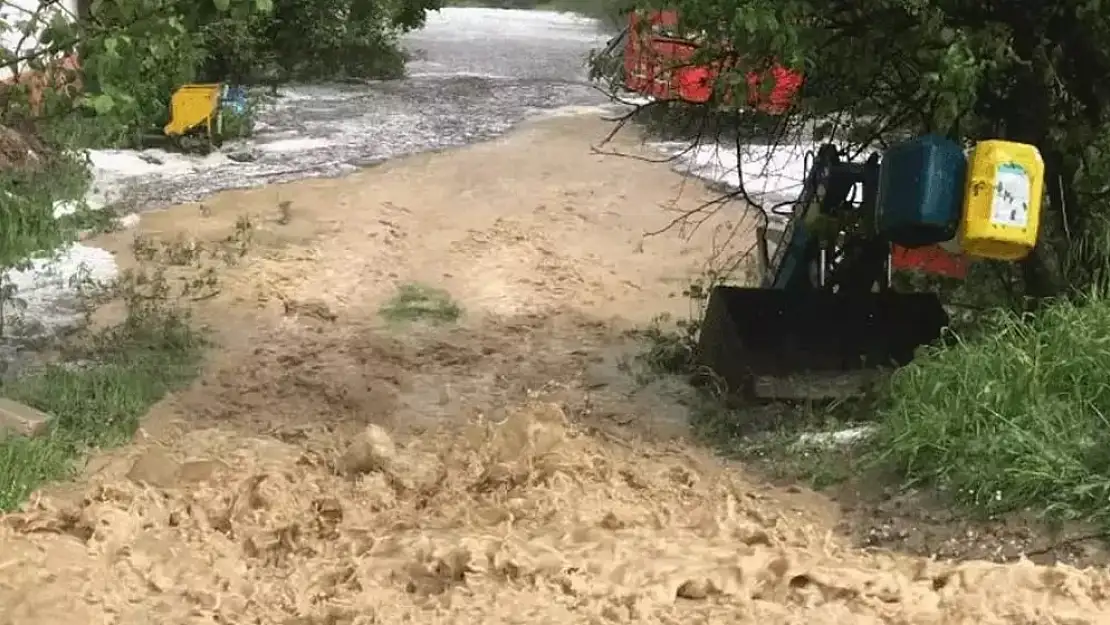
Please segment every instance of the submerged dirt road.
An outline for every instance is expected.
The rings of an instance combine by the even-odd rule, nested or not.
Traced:
[[[607,129],[593,117],[571,117],[534,123],[496,142],[397,161],[345,178],[228,193],[144,218],[145,235],[192,245],[223,239],[250,220],[253,246],[237,266],[222,272],[218,294],[197,304],[197,315],[214,327],[219,344],[200,383],[155,408],[135,446],[97,458],[77,484],[54,489],[0,523],[0,622],[24,625],[190,623],[325,625],[385,623],[727,623],[1070,624],[1110,622],[1110,574],[1023,565],[949,564],[852,548],[836,534],[834,509],[811,493],[775,490],[671,437],[682,432],[680,389],[637,388],[617,370],[621,329],[666,311],[685,312],[677,293],[711,248],[712,227],[691,239],[640,236],[670,219],[659,202],[695,207],[701,193],[660,164],[591,155],[587,146]],[[378,311],[405,282],[445,288],[464,312],[460,322],[438,326],[386,324]],[[101,241],[126,256],[131,234]]]

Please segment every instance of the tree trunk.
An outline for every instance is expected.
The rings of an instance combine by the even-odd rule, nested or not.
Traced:
[[[1006,136],[1011,140],[1037,146],[1045,158],[1045,179],[1050,200],[1042,206],[1038,240],[1032,252],[1019,263],[1026,296],[1035,301],[1029,302],[1034,306],[1041,300],[1061,294],[1065,288],[1063,277],[1057,269],[1060,265],[1058,251],[1052,240],[1054,236],[1065,232],[1062,205],[1058,198],[1052,202],[1052,189],[1057,188],[1062,162],[1058,151],[1051,147],[1048,128],[1051,111],[1052,67],[1044,51],[1035,44],[1041,39],[1036,36],[1038,28],[1032,24],[1025,24],[1027,31],[1014,38],[1015,53],[1029,64],[1019,72],[1015,87],[1009,93],[1009,108],[1011,112],[1006,121]]]

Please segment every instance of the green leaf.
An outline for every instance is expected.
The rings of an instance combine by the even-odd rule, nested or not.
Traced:
[[[230,0],[213,0],[215,6],[218,11],[225,12],[229,9],[230,5]]]
[[[272,12],[273,8],[273,0],[255,0],[255,7],[259,12],[268,13]]]
[[[87,105],[93,109],[97,115],[106,115],[114,109],[115,103],[112,97],[106,94],[98,94],[87,98]]]

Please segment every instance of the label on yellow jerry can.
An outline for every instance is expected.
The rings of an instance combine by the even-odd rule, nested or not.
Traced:
[[[1031,182],[1023,167],[1015,163],[1007,163],[996,167],[995,180],[991,205],[991,222],[996,225],[1019,228],[1027,228],[1029,220],[1029,214]]]

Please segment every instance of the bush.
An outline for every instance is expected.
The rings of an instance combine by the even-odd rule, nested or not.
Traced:
[[[275,82],[282,80],[324,80],[334,78],[395,78],[403,72],[404,58],[399,45],[399,34],[423,25],[426,10],[440,8],[439,0],[408,0],[398,3],[385,3],[378,0],[275,0],[271,11],[243,16],[214,14],[198,17],[198,32],[207,55],[199,73],[203,80],[232,80],[246,83],[262,81]]]
[[[1082,518],[1110,522],[1110,299],[1093,296],[1080,303],[1058,302],[1045,307],[1036,317],[1001,314],[984,324],[973,340],[958,341],[947,349],[933,349],[895,375],[879,412],[880,424],[871,460],[896,471],[909,482],[938,486],[962,503],[989,514],[1028,507],[1057,518]]]
[[[54,217],[55,202],[80,200],[88,187],[88,173],[82,162],[70,155],[55,152],[46,154],[33,162],[15,163],[10,160],[0,165],[0,271],[14,267],[36,254],[51,250],[72,238],[76,233],[70,220],[59,220]],[[20,152],[32,149],[32,144],[26,143],[16,146]],[[47,150],[43,144],[35,142],[34,147]],[[20,136],[10,129],[4,129],[11,135]]]

